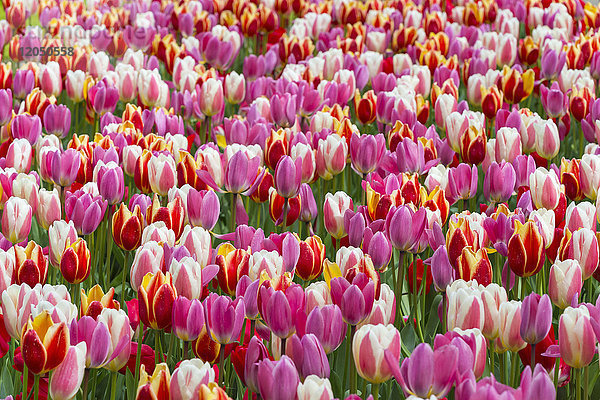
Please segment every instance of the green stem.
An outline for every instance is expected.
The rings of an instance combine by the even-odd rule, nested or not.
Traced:
[[[347,386],[347,378],[348,376],[349,364],[348,360],[350,360],[350,364],[352,362],[351,355],[350,356],[351,346],[351,341],[345,341],[345,358],[346,362],[344,364],[343,382],[342,389],[344,391]],[[350,337],[351,333],[351,328],[352,327],[348,326],[348,337]],[[343,392],[341,398],[345,397]]]
[[[398,324],[401,323],[402,319],[401,311],[402,295],[403,278],[404,272],[403,273],[404,265],[404,256],[405,256],[403,251],[400,251],[399,258],[397,266],[397,276],[395,284],[395,292],[397,305],[396,310],[396,320]]]
[[[88,395],[89,377],[90,372],[89,369],[86,368],[85,370],[83,384],[83,395],[82,399],[85,400],[87,400]]]
[[[93,369],[92,371],[93,377],[92,392],[91,390],[92,396],[92,398],[96,398],[96,394],[97,378],[97,369]],[[136,384],[137,386],[137,381]]]
[[[288,200],[289,199],[285,198],[282,212],[282,217],[281,230],[283,233],[286,229],[286,222],[288,210]]]
[[[580,370],[579,368],[575,370],[576,378],[575,382],[576,386],[575,388],[576,394],[576,400],[581,400],[581,368]]]
[[[136,358],[135,380],[136,386],[139,381],[140,373],[141,356],[143,337],[143,324],[140,320],[139,325],[139,329],[138,344]]]
[[[159,364],[160,362],[160,333],[157,329],[157,331],[154,331],[155,335],[155,348],[154,346],[155,354],[155,364]]]
[[[169,347],[167,355],[167,364],[170,365],[171,358],[172,354],[172,350],[174,346],[175,337],[177,337],[173,334],[171,334],[170,340]]]
[[[379,398],[379,390],[380,384],[373,384],[372,387],[372,395],[374,400],[378,400]]]
[[[357,383],[357,373],[356,368],[354,362],[353,355],[349,358],[348,362],[352,365],[350,365],[350,394],[352,394],[356,393]],[[353,342],[353,340],[356,330],[356,326],[350,326],[351,334],[349,343],[349,347],[351,347]]]
[[[510,376],[511,382],[511,386],[513,386],[514,387],[516,379],[515,377],[516,377],[518,369],[517,367],[518,363],[517,357],[518,357],[516,352],[512,352],[511,355],[511,372]]]
[[[129,269],[129,257],[130,253],[129,251],[125,251],[124,258],[124,263],[122,271],[121,293],[121,299],[123,306],[126,306],[125,288],[127,277],[127,272]]]
[[[117,372],[113,370],[112,375],[111,394],[111,400],[115,400],[116,393],[117,379]]]
[[[221,349],[219,355],[219,379],[222,383],[223,387],[224,386],[226,381],[225,377],[224,368],[224,349]]]
[[[236,222],[236,209],[237,197],[238,193],[232,193],[232,202],[231,209],[232,215],[230,223],[230,232],[235,232]]]
[[[499,355],[499,360],[500,374],[501,382],[505,384],[507,383],[506,376],[506,352]]]
[[[22,395],[22,399],[27,399],[28,397],[28,368],[26,364],[24,362],[23,373],[23,380]]]
[[[559,390],[558,389],[558,384],[560,365],[560,358],[557,357],[555,362],[554,379],[554,383],[555,391]]]
[[[584,399],[588,400],[589,399],[588,395],[589,375],[589,365],[585,367],[584,368],[584,384],[583,388],[584,392]]]
[[[39,398],[39,375],[36,374],[34,378],[34,400],[38,400]]]
[[[532,373],[535,367],[535,352],[536,344],[532,344],[531,347],[531,365]]]

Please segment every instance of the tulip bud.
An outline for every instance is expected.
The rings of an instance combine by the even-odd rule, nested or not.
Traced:
[[[511,351],[516,352],[527,346],[520,334],[521,318],[521,302],[513,300],[509,302],[502,303],[499,308],[500,322],[499,337],[496,342],[496,345],[500,351]]]
[[[596,338],[592,327],[590,314],[586,306],[580,306],[576,308],[567,307],[560,317],[559,324],[559,346],[561,359],[568,365],[573,368],[582,368],[590,364],[593,359],[596,349]]]
[[[62,255],[60,263],[60,269],[62,274],[66,281],[72,284],[77,284],[87,279],[90,273],[90,252],[87,247],[86,240],[79,238],[72,243],[67,242],[66,247]]]
[[[176,290],[172,284],[171,274],[167,271],[166,275],[159,271],[155,274],[150,274],[145,275],[138,291],[140,320],[147,326],[153,329],[166,329],[171,327],[172,319],[172,307],[177,295]]]
[[[81,342],[75,346],[70,346],[66,353],[63,361],[54,371],[50,379],[49,388],[49,393],[52,398],[58,400],[67,400],[73,398],[78,392],[83,381],[86,365],[85,366],[87,346],[85,342]]]
[[[169,387],[170,391],[170,398],[173,400],[187,400],[198,399],[201,387],[205,385],[207,387],[216,380],[215,372],[211,365],[198,359],[183,360],[174,371],[171,378]]]
[[[456,280],[447,289],[446,293],[447,297],[447,321],[448,331],[455,328],[466,329],[477,328],[482,329],[484,325],[484,320],[485,316],[483,303],[479,294],[472,286],[476,282],[468,283],[462,280]]]
[[[172,318],[172,332],[180,339],[184,341],[195,341],[204,327],[204,308],[198,299],[190,300],[182,296],[178,296],[173,303]]]
[[[52,265],[58,268],[64,251],[68,243],[74,243],[77,239],[77,233],[72,221],[67,222],[59,219],[50,225],[48,234],[49,240],[49,260]]]
[[[2,216],[2,234],[10,241],[14,244],[22,242],[27,239],[31,229],[32,215],[32,208],[27,201],[18,197],[10,197],[5,205]]]
[[[567,260],[563,261],[558,261],[550,268],[548,293],[553,303],[560,308],[563,309],[572,303],[573,298],[578,299],[583,285],[582,272],[579,263],[575,260]]]
[[[530,344],[536,344],[542,341],[547,335],[552,326],[552,304],[548,295],[541,296],[536,293],[532,293],[524,299],[521,308],[522,312],[521,319],[520,334],[524,341]]]
[[[14,139],[10,144],[7,151],[6,156],[6,166],[16,169],[19,173],[25,173],[30,171],[33,153],[31,143],[26,139]]]
[[[345,235],[343,221],[344,213],[349,209],[353,210],[353,203],[351,197],[344,192],[338,191],[333,196],[330,192],[326,194],[323,208],[324,210],[324,223],[328,233],[335,239],[340,239]]]
[[[122,249],[126,251],[130,251],[136,249],[140,243],[141,239],[142,231],[144,220],[140,207],[135,207],[133,214],[124,203],[122,203],[117,211],[113,214],[112,221],[112,236],[116,244]]]
[[[392,325],[386,325],[366,325],[357,330],[352,341],[352,350],[354,361],[358,374],[363,378],[373,383],[378,384],[386,381],[392,377],[392,371],[383,356],[384,351],[389,352],[394,358],[399,359],[401,352],[401,340],[399,331]]]
[[[15,256],[15,280],[17,284],[27,283],[30,287],[34,287],[36,285],[45,283],[47,275],[47,261],[43,253],[41,246],[32,241],[30,241],[25,248],[18,245],[13,246],[10,251],[13,251]]]
[[[512,271],[519,276],[524,277],[528,277],[536,274],[543,266],[545,259],[545,251],[544,240],[540,232],[537,224],[533,221],[527,221],[524,225],[516,219],[514,232],[508,243],[508,262]]]

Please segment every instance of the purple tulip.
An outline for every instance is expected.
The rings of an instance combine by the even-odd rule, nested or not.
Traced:
[[[544,79],[551,80],[556,79],[563,68],[565,64],[566,60],[566,53],[562,51],[558,53],[552,49],[548,49],[542,54],[541,61],[540,76]]]
[[[297,387],[300,381],[296,368],[292,360],[284,354],[279,361],[273,361],[268,359],[264,359],[258,363],[258,384],[260,395],[264,400],[295,400],[297,395]]]
[[[0,126],[4,126],[11,120],[12,116],[12,111],[13,97],[12,92],[10,88],[6,89],[0,89]]]
[[[367,134],[359,136],[353,132],[350,142],[350,157],[353,168],[358,172],[364,175],[374,171],[378,168],[386,151],[386,146],[384,134],[370,135]]]
[[[510,111],[505,109],[500,109],[497,114],[495,122],[495,128],[496,132],[503,127],[507,127],[514,128],[520,131],[522,123],[520,115],[517,110]]]
[[[79,190],[72,193],[67,191],[65,202],[65,213],[69,220],[72,220],[79,235],[87,235],[95,231],[103,218],[107,207],[107,202],[103,200],[101,196],[94,197],[90,194]]]
[[[14,75],[13,82],[13,94],[16,99],[24,99],[32,91],[35,86],[35,77],[34,72],[28,69],[26,70],[17,70]]]
[[[266,69],[265,56],[262,55],[258,56],[252,54],[245,57],[243,65],[243,73],[247,80],[253,80],[260,77],[265,75]]]
[[[253,392],[259,392],[259,382],[258,371],[260,362],[265,359],[268,359],[269,353],[265,346],[259,338],[254,335],[250,340],[247,348],[244,367],[244,377],[249,390]]]
[[[278,194],[284,198],[288,199],[296,197],[298,194],[300,189],[302,177],[302,158],[298,157],[295,161],[289,156],[285,155],[279,159],[276,166],[274,176],[274,186]]]
[[[102,115],[108,112],[113,112],[119,99],[119,92],[117,88],[104,80],[102,80],[90,88],[88,92],[88,101],[91,105],[93,109],[97,114]]]
[[[303,312],[305,303],[304,292],[301,285],[293,284],[284,291],[278,290],[274,290],[270,287],[262,286],[260,289],[260,295],[261,299],[260,312],[263,319],[273,334],[283,339],[290,337],[296,331],[295,323],[298,314]]]
[[[540,85],[540,96],[543,108],[550,118],[560,118],[568,111],[569,103],[569,98],[561,91],[557,82],[553,82],[552,86],[549,88],[544,85]]]
[[[214,191],[210,190],[203,190],[199,191],[191,188],[187,196],[187,211],[190,224],[195,227],[200,226],[207,230],[212,230],[218,220],[220,212],[220,203],[218,197]]]
[[[398,207],[392,207],[389,211],[385,223],[385,229],[388,237],[391,243],[394,248],[404,252],[412,250],[418,242],[425,229],[426,221],[426,210],[422,208],[415,212],[410,206],[402,205]]]
[[[259,317],[258,302],[258,291],[261,285],[260,278],[253,281],[251,279],[248,275],[243,275],[239,280],[236,289],[236,297],[243,297],[245,306],[245,312],[246,318],[251,320],[255,320]]]
[[[513,160],[512,164],[516,174],[515,191],[519,188],[524,186],[529,187],[529,177],[533,174],[536,169],[536,165],[535,160],[532,156],[528,155],[519,155]]]
[[[504,161],[499,164],[495,162],[492,163],[486,172],[484,178],[484,185],[483,189],[486,200],[497,203],[508,201],[513,194],[516,181],[516,175],[513,166],[509,163]]]
[[[284,127],[293,126],[296,120],[296,115],[298,110],[297,97],[289,93],[280,94],[276,92],[270,99],[270,111],[273,122],[278,125]]]
[[[42,126],[40,118],[36,115],[24,114],[17,114],[12,120],[10,125],[12,137],[15,139],[27,139],[33,147],[36,143],[42,134]]]
[[[86,368],[100,368],[124,351],[130,343],[130,338],[125,334],[117,344],[112,354],[110,352],[111,346],[111,335],[108,326],[103,322],[97,321],[93,318],[88,316],[84,316],[77,320],[73,320],[70,326],[70,340],[72,345],[85,342],[87,346],[86,361]]]
[[[416,173],[420,175],[427,173],[430,169],[438,163],[438,159],[425,162],[425,150],[421,141],[414,141],[409,138],[405,138],[399,142],[396,149],[396,160],[399,172]]]
[[[145,217],[147,209],[152,203],[152,199],[148,195],[142,194],[133,194],[129,200],[128,208],[133,211],[137,205],[139,206],[143,216]]]
[[[590,66],[590,73],[595,80],[596,78],[596,80],[600,78],[600,53],[598,52],[594,52],[591,59]]]
[[[483,226],[493,247],[502,255],[507,258],[508,254],[508,242],[514,231],[514,223],[515,219],[520,219],[523,224],[525,222],[523,216],[525,215],[521,214],[509,217],[503,213],[498,213],[496,219],[489,217],[485,218],[483,222]]]
[[[420,398],[429,398],[432,394],[440,398],[445,396],[451,389],[455,381],[455,374],[458,363],[459,351],[455,346],[444,346],[434,351],[428,343],[420,343],[413,351],[409,358],[404,359],[401,366],[398,365],[398,361],[390,351],[385,350],[385,359],[394,376],[403,390],[406,396],[413,395]]]
[[[438,248],[430,259],[432,276],[434,285],[437,291],[441,292],[445,292],[446,288],[454,281],[454,270],[450,263],[446,246],[440,246]]]
[[[353,247],[360,247],[363,240],[363,234],[366,227],[366,223],[365,218],[361,213],[348,209],[344,215],[344,228],[348,235],[349,245]]]
[[[306,320],[305,329],[305,333],[315,335],[319,340],[326,354],[330,354],[340,346],[346,335],[347,327],[344,321],[340,307],[334,304],[322,306],[313,308]]]
[[[146,51],[152,43],[153,37],[154,39],[157,30],[153,27],[134,27],[128,24],[125,28],[123,36],[125,43],[135,51],[139,50]]]
[[[308,375],[315,375],[321,378],[329,378],[330,372],[330,366],[325,352],[317,337],[313,334],[307,334],[301,337],[295,334],[286,342],[285,354],[293,361],[296,366],[301,379],[305,379]]]
[[[69,133],[71,125],[71,112],[65,105],[60,105],[50,104],[44,112],[43,116],[44,128],[48,134],[53,134],[63,139]]]
[[[204,309],[201,302],[197,299],[190,300],[183,296],[178,296],[173,303],[172,314],[172,332],[180,339],[184,341],[194,341],[200,334],[205,326]]]
[[[542,296],[536,293],[532,293],[523,300],[521,310],[521,314],[520,334],[524,341],[530,344],[536,344],[545,339],[551,327],[552,321],[552,304],[549,296],[545,294]]]
[[[122,168],[117,164],[111,161],[107,164],[99,163],[94,170],[96,177],[96,181],[98,186],[99,192],[103,199],[107,201],[109,205],[113,205],[122,201],[124,194],[124,177]]]
[[[381,230],[377,232],[367,239],[367,234],[370,234],[371,231],[368,227],[365,231],[365,235],[363,241],[363,249],[366,249],[366,252],[371,258],[375,269],[379,271],[384,271],[390,262],[393,248],[389,240]]]
[[[452,204],[460,199],[464,200],[472,198],[477,194],[478,176],[478,170],[476,166],[472,166],[462,163],[455,167],[448,169],[448,182],[447,191],[450,203]]]
[[[299,190],[301,201],[300,220],[303,222],[311,222],[318,216],[318,211],[315,198],[311,188],[308,184],[304,183],[300,185],[300,192]]]
[[[80,167],[81,157],[80,153],[76,150],[70,148],[61,153],[60,150],[57,150],[47,156],[46,161],[46,169],[50,172],[52,180],[56,185],[63,187],[69,187],[75,180]]]
[[[463,400],[477,400],[481,399],[492,400],[522,400],[521,391],[499,382],[492,376],[476,381],[474,376],[472,376],[458,384],[455,393],[455,398]],[[537,396],[530,400],[538,398]]]
[[[234,300],[227,296],[221,296],[216,293],[212,293],[204,300],[204,308],[206,312],[206,321],[213,338],[217,342],[221,344],[228,344],[239,340],[242,328],[244,324],[245,316],[245,310],[243,298],[238,298]]]
[[[366,319],[369,315],[372,309],[375,295],[375,283],[363,273],[358,273],[350,283],[346,278],[338,277],[331,280],[331,294],[333,303],[339,306],[342,312],[342,316],[345,322],[351,325],[357,325]]]

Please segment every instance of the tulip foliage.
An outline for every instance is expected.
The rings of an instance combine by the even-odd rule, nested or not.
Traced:
[[[600,290],[600,195],[600,8],[582,0],[272,0],[89,1],[6,0],[0,10],[0,399],[240,400],[419,399],[475,400],[600,399]]]

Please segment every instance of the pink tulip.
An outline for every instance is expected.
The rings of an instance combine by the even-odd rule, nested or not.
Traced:
[[[596,349],[596,338],[592,327],[590,315],[587,307],[583,306],[576,307],[578,308],[567,307],[561,316],[559,322],[559,346],[561,359],[568,365],[573,368],[581,368],[587,366],[593,360]]]
[[[110,361],[103,366],[108,370],[115,372],[119,370],[125,366],[130,358],[131,350],[131,342],[134,333],[130,325],[130,320],[125,311],[108,308],[103,308],[100,314],[97,318],[98,323],[102,323],[106,325],[110,334],[110,341],[108,353]]]
[[[320,177],[326,180],[330,180],[343,171],[346,165],[346,161],[348,154],[348,147],[345,139],[336,134],[329,134],[326,139],[320,139],[317,146],[316,161],[317,172]]]
[[[132,289],[137,292],[138,289],[142,283],[144,276],[148,273],[156,273],[160,270],[164,260],[164,253],[163,246],[156,242],[151,241],[138,248],[136,251],[130,272],[130,281]]]
[[[201,85],[198,100],[200,109],[205,116],[212,117],[218,114],[224,108],[224,96],[223,85],[221,81],[214,78],[209,78]]]
[[[178,296],[173,303],[172,318],[172,332],[180,339],[184,341],[194,341],[200,334],[205,326],[204,319],[204,308],[198,299],[190,300],[182,296]]]
[[[574,260],[556,261],[550,269],[548,294],[555,305],[562,309],[566,308],[574,299],[578,299],[582,289],[583,284],[582,275],[582,271],[578,261]]]
[[[385,153],[386,149],[385,137],[381,134],[373,135],[362,135],[360,136],[353,132],[350,142],[350,156],[353,168],[360,173],[365,175],[376,170],[379,166]]]
[[[368,317],[372,310],[375,294],[375,285],[373,281],[363,273],[358,273],[350,283],[346,278],[340,277],[332,279],[330,283],[333,303],[340,307],[344,321],[351,325],[358,325]]]
[[[500,326],[500,318],[499,309],[501,304],[508,301],[506,290],[502,287],[494,283],[493,283],[485,287],[481,287],[481,298],[484,310],[484,315],[485,322],[482,331],[486,338],[490,340],[495,340],[501,332],[499,332]]]
[[[298,400],[310,400],[314,399],[323,400],[328,400],[334,398],[333,392],[330,381],[326,378],[320,378],[315,375],[309,375],[304,381],[299,383],[297,389],[297,396]],[[326,14],[318,14],[322,16]]]
[[[597,269],[599,262],[599,248],[597,236],[592,229],[582,228],[575,231],[572,235],[567,248],[567,257],[574,260],[578,261],[582,271],[582,278],[584,281],[591,277]]]
[[[378,384],[389,380],[392,376],[392,370],[384,358],[384,351],[389,352],[395,359],[399,359],[401,354],[401,343],[400,332],[392,325],[383,325],[365,325],[356,331],[352,343],[352,350],[354,361],[358,374],[364,379],[372,383]]]
[[[72,399],[78,392],[83,380],[85,371],[86,351],[86,345],[83,341],[75,346],[70,346],[62,363],[52,372],[49,384],[49,393],[52,398],[58,400],[65,400]]]
[[[215,371],[208,362],[204,362],[199,359],[183,360],[173,372],[169,385],[170,395],[171,400],[195,400],[199,398],[200,385],[208,385],[212,382],[215,382]]]
[[[551,210],[555,209],[557,207],[560,197],[560,182],[554,170],[549,171],[542,167],[538,167],[535,171],[529,178],[529,188],[530,186],[531,197],[536,208],[545,208]]]
[[[495,151],[495,157],[498,164],[502,161],[513,162],[516,157],[522,154],[521,138],[519,132],[515,128],[504,127],[499,129],[496,134]]]
[[[170,264],[169,271],[172,275],[173,280],[173,284],[177,291],[178,295],[191,299],[198,299],[201,297],[203,288],[203,272],[202,267],[198,261],[191,257],[184,257],[179,260],[173,259]]]
[[[40,86],[43,92],[48,96],[53,96],[58,97],[62,90],[62,79],[61,74],[60,67],[58,63],[54,61],[50,61],[45,64],[43,64],[41,69],[39,78]]]
[[[24,173],[29,172],[31,167],[32,157],[32,147],[30,143],[27,139],[16,139],[8,146],[8,151],[6,157],[6,166],[14,168],[19,172]]]
[[[555,123],[551,120],[543,120],[538,123],[534,123],[536,149],[538,154],[544,158],[549,160],[556,156],[560,149],[560,139],[558,129]]]
[[[304,292],[301,286],[293,284],[284,291],[274,290],[271,287],[261,286],[259,295],[261,299],[260,312],[263,319],[273,334],[280,338],[284,339],[290,337],[295,331],[295,323],[298,314],[304,311]]]
[[[500,323],[499,328],[499,336],[496,341],[496,345],[499,350],[497,351],[511,351],[516,352],[527,346],[520,334],[521,318],[521,302],[513,300],[501,304],[499,308],[499,319]]]
[[[148,164],[148,175],[151,188],[153,192],[157,193],[161,196],[166,196],[169,189],[177,185],[177,177],[175,160],[171,157],[160,153],[158,156],[152,156]]]
[[[447,298],[447,326],[449,331],[455,328],[466,329],[477,328],[481,330],[485,322],[485,309],[479,293],[477,289],[473,287],[473,281],[468,283],[462,280],[456,280],[448,287],[446,292]]]
[[[588,199],[595,201],[597,196],[598,189],[600,186],[600,155],[584,154],[581,159],[580,166],[580,184],[582,192]]]
[[[565,227],[569,229],[571,232],[575,232],[580,228],[584,228],[589,229],[595,232],[596,230],[596,209],[595,205],[586,201],[577,204],[573,202],[568,205],[565,215]]]
[[[224,95],[228,102],[232,104],[238,104],[244,100],[246,93],[246,84],[244,75],[236,72],[232,71],[225,77],[224,84]]]
[[[213,340],[221,344],[228,344],[239,340],[245,318],[244,305],[244,301],[241,297],[233,300],[227,296],[220,296],[215,293],[211,293],[206,299],[203,304],[206,311],[207,320],[206,321]]]
[[[339,191],[334,194],[326,193],[325,200],[323,207],[324,222],[326,230],[333,238],[338,239],[342,238],[346,234],[343,221],[346,210],[354,210],[352,198],[343,191]]]

